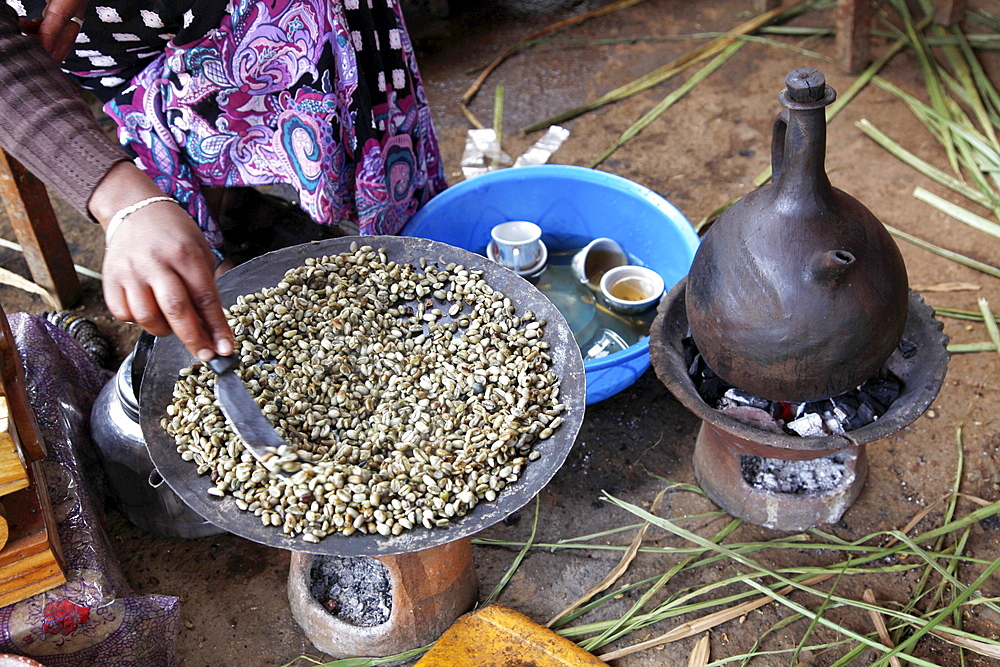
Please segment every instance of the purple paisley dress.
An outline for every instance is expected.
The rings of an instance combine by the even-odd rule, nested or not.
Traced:
[[[105,110],[117,123],[120,142],[161,189],[185,205],[218,253],[223,246],[222,231],[209,213],[201,188],[207,186],[252,186],[282,183],[294,186],[301,206],[313,220],[326,225],[355,220],[363,234],[396,234],[421,205],[446,186],[429,109],[398,0],[161,0],[149,3],[118,3],[113,8],[94,0],[88,5],[81,34],[63,67],[106,102]]]

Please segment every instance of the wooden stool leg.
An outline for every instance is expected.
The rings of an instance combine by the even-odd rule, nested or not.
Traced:
[[[838,62],[847,73],[858,73],[870,63],[870,34],[874,13],[874,0],[839,0],[837,7],[836,24],[836,45]]]
[[[757,14],[774,9],[781,5],[782,0],[752,0],[752,11]]]
[[[967,0],[936,0],[934,15],[934,21],[942,25],[950,26],[961,21],[967,9]]]
[[[80,286],[68,247],[63,236],[44,185],[18,162],[0,149],[0,194],[18,241],[22,247],[29,270],[35,282],[52,294],[59,308],[63,309],[75,303],[80,294]]]

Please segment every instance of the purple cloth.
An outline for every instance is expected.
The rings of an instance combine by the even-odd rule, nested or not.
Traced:
[[[424,202],[446,187],[430,112],[399,3],[393,0],[251,0],[234,3],[217,28],[186,44],[177,36],[104,108],[119,125],[119,141],[137,156],[137,164],[167,193],[184,203],[217,253],[223,247],[222,232],[209,213],[202,186],[253,186],[284,183],[296,188],[300,205],[317,223],[334,225],[346,220],[356,221],[363,234],[396,234]],[[87,48],[100,53],[108,41],[119,45],[109,61],[121,68],[123,44],[103,38],[103,32],[125,30],[119,22],[106,24],[86,19]],[[201,12],[212,14],[219,0],[191,7],[191,21]],[[123,23],[129,20],[123,7],[115,16]],[[92,79],[108,72],[76,72]]]
[[[104,529],[97,501],[102,490],[100,466],[89,437],[89,413],[100,390],[110,376],[71,336],[41,317],[17,312],[9,316],[14,341],[23,361],[28,392],[48,454],[42,465],[49,496],[58,524],[58,531],[66,566],[66,584],[0,609],[0,653],[23,654],[49,667],[170,667],[176,663],[174,648],[179,619],[179,598],[159,595],[136,596],[125,580]]]

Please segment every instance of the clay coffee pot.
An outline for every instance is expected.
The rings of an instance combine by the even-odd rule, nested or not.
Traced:
[[[772,139],[772,181],[743,197],[717,219],[705,236],[695,256],[686,284],[686,310],[692,338],[708,364],[725,382],[770,400],[805,401],[829,397],[851,390],[874,375],[895,349],[902,335],[908,311],[908,283],[903,258],[887,230],[865,206],[846,193],[831,186],[824,167],[826,140],[825,108],[837,95],[818,70],[802,68],[789,73],[779,99],[785,108],[775,120]]]

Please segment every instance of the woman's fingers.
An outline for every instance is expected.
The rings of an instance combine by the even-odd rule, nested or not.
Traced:
[[[141,273],[131,272],[122,277],[113,274],[105,276],[105,301],[110,311],[117,319],[136,323],[155,336],[176,335],[195,358],[205,361],[219,354],[229,354],[233,352],[232,333],[223,312],[217,289],[208,271],[193,280],[190,273],[183,277],[176,267],[161,264]]]
[[[205,361],[215,356],[231,354],[233,350],[232,334],[223,312],[217,290],[209,273],[207,283],[199,283],[188,276],[183,278],[170,267],[164,266],[147,280],[132,280],[125,286],[116,281],[105,286],[105,300],[111,313],[120,320],[134,322],[153,335],[166,336],[173,332],[195,358]]]
[[[121,273],[110,268],[118,264],[115,253],[109,252],[105,258],[105,267],[103,271],[103,289],[105,303],[112,315],[118,320],[137,324],[150,333],[157,336],[169,335],[171,331],[168,323],[159,308],[153,291],[145,281],[138,279],[126,279]]]
[[[217,287],[211,274],[198,277],[198,282],[189,281],[187,286],[194,308],[199,320],[207,329],[211,338],[211,350],[216,354],[225,356],[233,353],[234,349],[233,333],[224,314],[220,297]]]
[[[107,249],[104,266],[105,300],[112,313],[118,318],[135,322],[154,335],[174,333],[196,359],[206,360],[218,354],[230,354],[233,350],[233,335],[224,314],[213,274],[215,259],[199,229],[181,208],[173,204],[154,204],[133,213],[114,234]]]
[[[221,300],[213,275],[207,264],[196,264],[177,274],[183,280],[183,292],[185,296],[181,303],[177,303],[176,319],[168,310],[164,312],[173,331],[197,359],[205,361],[216,355],[227,355],[232,353],[234,348],[233,335],[223,311]]]
[[[184,281],[174,272],[164,272],[153,286],[154,303],[161,313],[169,328],[194,357],[202,361],[207,361],[216,356],[214,336],[204,326],[194,301]],[[221,304],[217,301],[220,316],[221,314]],[[151,316],[150,321],[158,319]]]
[[[42,20],[41,18],[35,19],[28,19],[20,16],[19,21],[19,28],[23,34],[30,35],[37,35]]]
[[[110,170],[94,191],[88,203],[89,210],[111,236],[106,236],[107,247],[103,269],[105,300],[115,317],[136,322],[153,335],[165,335],[173,331],[195,358],[205,360],[217,354],[229,354],[234,350],[233,335],[224,314],[214,277],[216,258],[197,224],[179,204],[165,199],[161,190],[132,163],[122,162]],[[111,230],[111,221],[118,219],[119,223]],[[124,218],[117,217],[120,211],[128,212]]]
[[[81,18],[87,2],[80,0],[52,0],[46,5],[41,22],[38,26],[37,33],[42,45],[56,62],[62,62],[73,46],[82,26]]]

